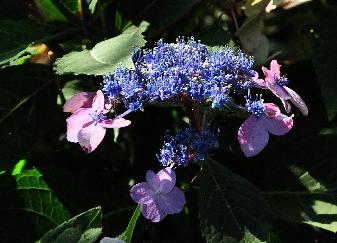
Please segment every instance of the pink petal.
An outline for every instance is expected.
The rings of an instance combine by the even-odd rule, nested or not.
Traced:
[[[83,127],[80,131],[78,135],[78,140],[83,149],[88,153],[93,152],[102,141],[105,135],[106,131],[106,129],[102,127],[98,124],[94,125],[96,123],[92,122]]]
[[[93,111],[89,108],[81,108],[70,116],[71,117],[68,117],[66,121],[67,123],[67,139],[68,141],[77,143],[78,141],[78,136],[79,132],[85,124],[86,124],[92,121],[90,114]]]
[[[70,142],[72,142],[77,143],[78,141],[78,134],[81,129],[82,129],[82,125],[80,124],[67,124],[67,130],[66,139]]]
[[[251,116],[247,118],[245,122],[241,125],[238,131],[238,138],[241,148],[244,153],[245,157],[251,157],[256,155],[264,149],[267,144],[269,139],[269,135],[267,130],[263,127],[263,119],[262,121],[260,116],[260,118],[254,117],[252,114]]]
[[[281,99],[283,106],[287,113],[290,113],[291,111],[291,107],[290,103],[282,99]]]
[[[281,113],[281,112],[278,106],[272,103],[264,103],[265,107],[265,114],[269,117],[276,117],[280,115]]]
[[[95,97],[95,92],[80,92],[71,97],[69,100],[67,100],[63,107],[63,111],[65,112],[69,112],[73,113],[79,109],[80,108],[87,108],[91,107],[93,101],[94,95]]]
[[[265,80],[261,79],[258,78],[258,74],[255,70],[254,73],[255,76],[252,78],[253,84],[255,87],[265,89],[267,88]]]
[[[141,182],[143,183],[139,183],[133,186],[130,191],[130,195],[133,200],[138,203],[141,204],[151,203],[153,199],[153,195],[154,193],[152,189],[148,184],[147,182]]]
[[[271,85],[269,83],[268,87],[273,93],[273,94],[283,100],[287,100],[291,98],[290,94],[289,94],[285,88],[285,86],[281,86],[276,83]]]
[[[307,116],[308,114],[308,109],[305,103],[299,95],[293,90],[287,87],[285,87],[285,88],[290,95],[291,97],[290,99],[293,104],[299,109],[304,116]]]
[[[274,73],[278,78],[280,75],[280,69],[281,65],[279,64],[278,64],[277,60],[272,60],[270,64],[270,71]]]
[[[102,121],[99,122],[99,123],[102,127],[109,128],[119,128],[129,126],[131,123],[132,122],[123,118],[116,118],[114,119],[106,119]]]
[[[158,172],[157,175],[160,181],[160,191],[164,193],[166,193],[170,192],[175,185],[176,181],[176,177],[175,172],[172,168],[166,167]]]
[[[262,67],[263,72],[265,76],[265,83],[271,85],[275,84],[276,82],[274,78],[274,73],[270,70],[264,67]]]
[[[143,204],[141,205],[142,209],[142,214],[145,218],[149,219],[153,222],[158,222],[162,220],[167,214],[164,210],[160,208],[155,200],[153,198],[153,200],[145,204]]]
[[[158,200],[158,204],[167,214],[171,214],[180,213],[183,209],[186,202],[185,196],[183,192],[177,187],[174,187],[169,193],[165,194],[161,194]]]
[[[281,136],[279,135],[283,135],[289,132],[293,126],[293,121],[292,117],[289,117],[285,115],[281,114],[279,116],[272,118],[270,118],[266,116],[261,117],[261,118],[263,122],[264,126],[271,134]]]
[[[105,100],[103,92],[100,90],[99,89],[96,93],[96,96],[95,96],[93,101],[92,108],[94,111],[100,112],[104,110],[104,106]]]
[[[91,108],[81,108],[78,110],[69,117],[66,120],[67,123],[72,123],[81,124],[83,125],[93,120],[90,114],[94,112],[93,111]]]

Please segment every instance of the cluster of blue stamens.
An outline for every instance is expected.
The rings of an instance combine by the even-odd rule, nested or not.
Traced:
[[[101,121],[106,119],[107,117],[106,115],[101,112],[93,112],[95,113],[91,113],[90,116],[91,116],[93,121],[95,124],[96,126],[97,124],[97,123]]]
[[[118,98],[123,102],[127,109],[135,110],[142,109],[145,104],[149,103],[154,104],[178,98],[182,95],[187,95],[196,101],[210,103],[212,108],[221,107],[225,104],[231,92],[235,93],[239,93],[250,88],[252,77],[255,75],[252,69],[253,59],[247,56],[240,51],[236,52],[227,47],[222,47],[212,50],[192,38],[186,41],[183,39],[178,39],[176,43],[166,43],[159,41],[153,49],[146,49],[135,51],[133,55],[133,59],[135,70],[131,70],[122,66],[118,67],[113,75],[105,76],[102,85],[102,91],[112,100]]]
[[[190,162],[196,162],[204,160],[209,149],[214,149],[219,146],[217,140],[217,135],[213,133],[209,130],[204,130],[200,132],[193,129],[188,128],[179,131],[176,135],[168,134],[165,140],[164,145],[157,156],[160,163],[165,167],[174,164],[186,166]]]
[[[289,84],[289,81],[287,77],[285,76],[281,76],[279,77],[275,77],[275,79],[278,85],[283,86],[285,86]]]
[[[248,96],[246,99],[246,107],[247,111],[258,117],[265,113],[265,109],[264,100],[262,99],[262,95],[256,95],[256,99],[254,101],[251,97],[250,92],[248,92]]]

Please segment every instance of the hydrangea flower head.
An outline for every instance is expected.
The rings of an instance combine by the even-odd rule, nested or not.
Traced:
[[[175,171],[168,167],[161,170],[156,174],[153,171],[149,170],[146,175],[146,182],[139,183],[133,186],[130,191],[131,198],[136,202],[141,205],[142,214],[145,218],[149,219],[153,222],[158,222],[162,220],[167,214],[173,214],[180,213],[183,209],[186,202],[184,194],[179,188],[175,186],[176,178]]]
[[[270,69],[265,68],[267,67],[262,67],[265,76],[265,80],[259,79],[256,75],[253,79],[254,85],[260,88],[267,89],[272,91],[274,95],[280,98],[286,111],[289,113],[291,112],[291,107],[288,101],[289,100],[299,109],[304,116],[308,116],[308,109],[305,103],[299,95],[293,90],[286,86],[289,82],[287,78],[281,75],[280,69],[281,65],[278,64],[276,60],[272,60],[270,65]]]
[[[143,108],[147,103],[154,104],[160,104],[164,102],[173,101],[177,102],[183,96],[189,96],[193,101],[202,102],[208,101],[213,108],[217,107],[221,108],[228,100],[228,95],[232,92],[239,93],[251,87],[252,79],[255,73],[252,69],[253,63],[253,58],[246,56],[242,51],[236,52],[228,47],[222,47],[214,49],[210,49],[193,38],[193,37],[186,40],[183,38],[178,38],[176,43],[166,43],[161,40],[157,42],[156,46],[151,49],[140,49],[134,52],[133,59],[135,70],[131,70],[122,66],[118,67],[113,75],[104,77],[102,88],[103,92],[112,100],[118,98],[123,102],[127,109],[135,110]]]
[[[106,117],[105,102],[104,96],[101,90],[98,90],[93,100],[91,107],[87,108],[80,108],[74,113],[66,120],[67,124],[67,140],[71,142],[79,143],[84,150],[88,153],[94,151],[104,138],[106,132],[106,128],[117,128],[124,127],[130,125],[130,121],[123,118],[109,119]]]
[[[256,155],[264,149],[268,143],[269,139],[269,133],[280,136],[285,134],[290,131],[293,125],[293,119],[281,113],[279,108],[275,104],[271,103],[265,103],[264,105],[265,109],[264,113],[259,115],[255,115],[254,113],[248,117],[240,127],[238,131],[238,138],[241,148],[244,153],[245,157],[251,157]]]
[[[185,166],[189,164],[189,162],[196,162],[204,160],[209,149],[213,149],[218,147],[219,145],[217,141],[217,135],[213,133],[209,130],[198,131],[194,129],[187,128],[179,131],[175,136],[168,134],[165,140],[164,145],[157,156],[158,160],[164,167],[169,166],[172,164],[182,165]]]

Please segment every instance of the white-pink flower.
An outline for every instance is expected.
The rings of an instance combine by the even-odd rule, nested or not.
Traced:
[[[269,139],[269,133],[280,136],[285,134],[290,131],[293,126],[293,121],[292,117],[287,116],[281,113],[279,108],[275,104],[271,103],[265,103],[265,112],[259,116],[253,115],[249,116],[240,127],[238,131],[238,138],[241,148],[244,153],[245,157],[251,157],[256,155],[264,149],[268,143]]]
[[[272,90],[273,94],[280,98],[286,111],[289,113],[291,112],[291,107],[288,101],[289,100],[299,109],[304,116],[308,116],[308,109],[305,103],[301,97],[293,90],[286,86],[287,82],[287,79],[281,75],[280,69],[281,65],[278,64],[276,60],[272,60],[270,66],[270,70],[265,67],[262,67],[265,77],[265,79],[259,79],[257,72],[253,80],[255,86],[260,88]]]
[[[84,150],[89,153],[95,150],[104,138],[106,132],[106,128],[117,128],[124,127],[130,125],[130,121],[123,118],[110,119],[106,117],[107,110],[105,110],[105,100],[104,95],[101,90],[97,90],[95,98],[94,96],[91,107],[87,108],[80,108],[76,111],[66,120],[67,124],[67,140],[71,142],[79,143]]]
[[[168,167],[161,170],[156,174],[153,171],[149,170],[146,175],[146,182],[139,183],[133,186],[130,191],[130,195],[133,200],[141,205],[142,214],[145,218],[149,219],[153,222],[158,222],[162,220],[167,214],[173,214],[178,213],[182,211],[186,202],[184,194],[179,188],[175,186],[176,178],[175,171]]]

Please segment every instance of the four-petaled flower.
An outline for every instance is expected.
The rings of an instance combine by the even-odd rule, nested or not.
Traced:
[[[265,79],[259,79],[257,72],[253,80],[253,84],[257,87],[272,90],[273,94],[280,98],[286,111],[289,113],[291,112],[291,107],[288,101],[289,100],[299,109],[304,116],[308,116],[308,109],[305,103],[299,95],[293,90],[286,86],[288,82],[287,78],[281,75],[280,69],[281,65],[278,64],[276,60],[272,60],[270,64],[270,70],[265,67],[262,67],[265,77]]]
[[[281,113],[279,108],[275,104],[271,103],[264,103],[265,109],[263,113],[259,115],[250,115],[240,127],[238,131],[238,138],[241,148],[244,153],[245,157],[251,157],[256,155],[264,149],[268,142],[269,138],[269,133],[280,136],[285,134],[290,131],[293,125],[293,119]]]
[[[145,218],[149,219],[153,222],[158,222],[162,220],[167,214],[173,214],[181,212],[186,202],[184,194],[179,188],[175,186],[176,180],[176,176],[174,170],[168,167],[161,170],[156,174],[153,171],[149,170],[146,175],[146,182],[139,183],[133,186],[130,191],[131,198],[136,202],[141,205],[142,213]]]
[[[107,111],[104,108],[105,100],[104,95],[101,90],[97,90],[95,98],[94,96],[92,104],[89,108],[80,108],[75,112],[66,120],[67,124],[67,140],[71,142],[79,143],[84,150],[89,153],[95,150],[104,138],[106,132],[106,128],[117,128],[124,127],[130,125],[130,121],[123,118],[108,119],[106,115]]]

